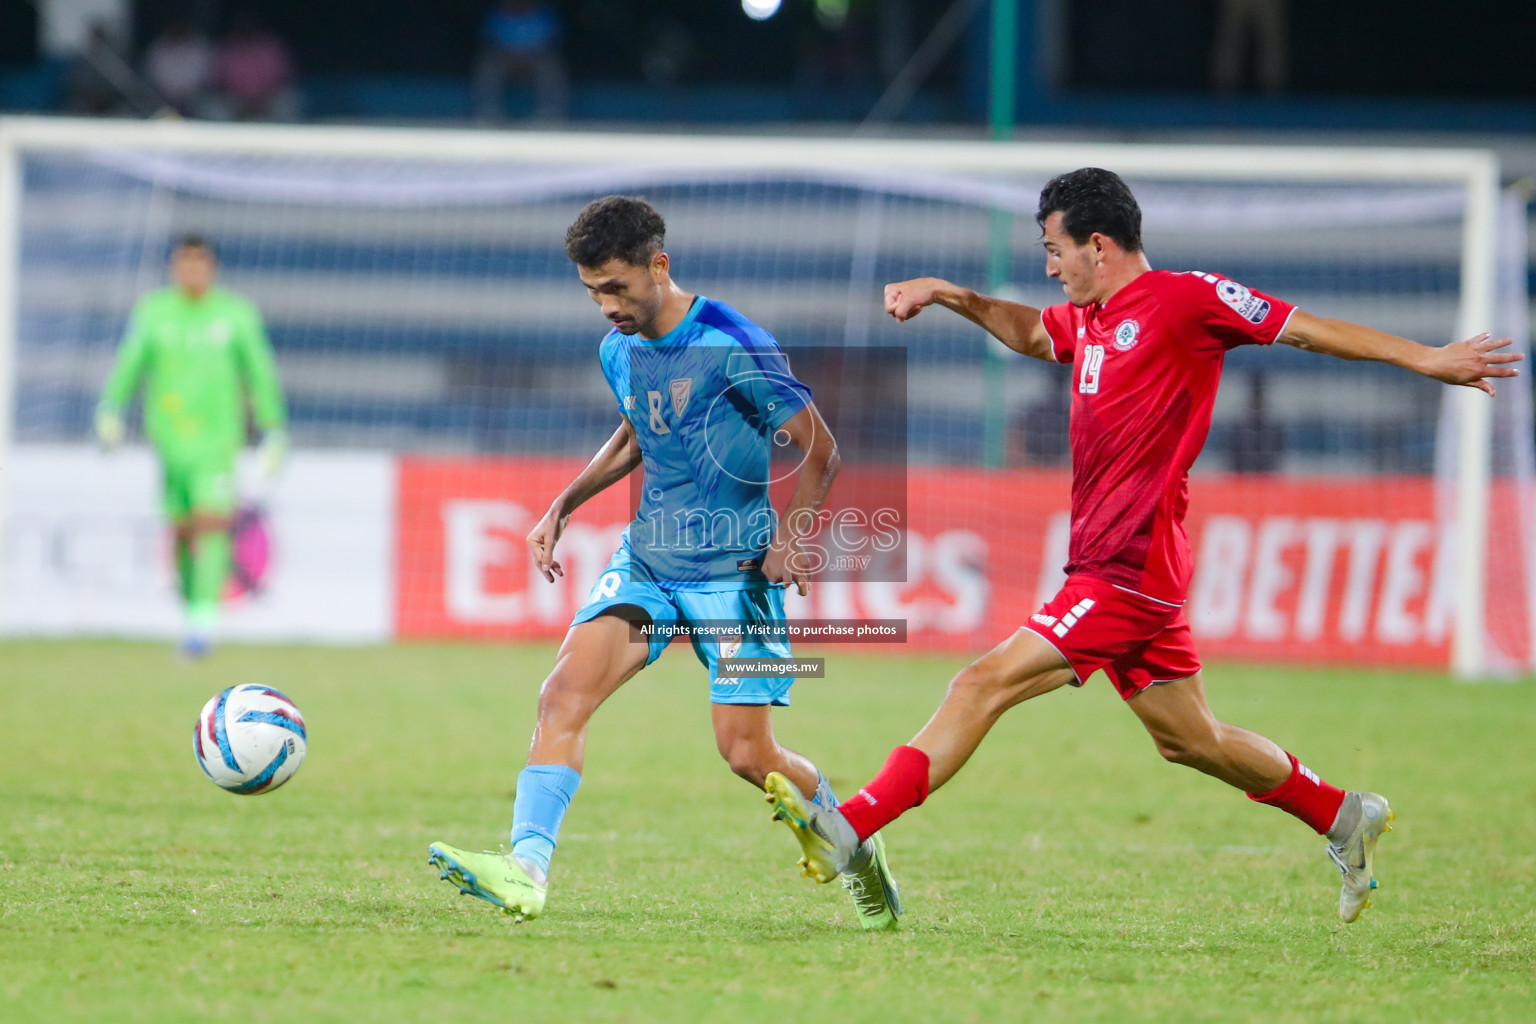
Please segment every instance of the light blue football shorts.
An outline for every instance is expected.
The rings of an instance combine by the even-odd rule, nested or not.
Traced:
[[[589,621],[617,606],[635,606],[643,609],[653,623],[739,622],[744,623],[781,624],[785,622],[784,588],[765,584],[732,590],[704,591],[671,589],[635,577],[627,537],[600,575],[571,625]],[[761,658],[790,658],[791,652],[789,641],[744,635],[736,639],[690,637],[695,654],[709,672],[711,704],[788,706],[794,677],[717,678],[718,657]],[[646,666],[655,661],[673,638],[660,631],[650,636]]]

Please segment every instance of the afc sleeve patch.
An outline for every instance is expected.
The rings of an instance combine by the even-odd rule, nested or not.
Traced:
[[[1218,279],[1215,284],[1216,292],[1221,301],[1250,323],[1257,325],[1263,323],[1271,309],[1271,303],[1267,300],[1252,294],[1248,288],[1231,280]]]

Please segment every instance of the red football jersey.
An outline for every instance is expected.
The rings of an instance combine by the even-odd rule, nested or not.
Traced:
[[[1057,360],[1074,366],[1070,430],[1073,473],[1069,573],[1093,577],[1164,602],[1183,603],[1192,573],[1192,558],[1183,523],[1188,503],[1187,474],[1207,438],[1225,352],[1239,344],[1270,344],[1280,336],[1295,307],[1215,274],[1156,270],[1142,274],[1100,306],[1055,305],[1042,312]]]

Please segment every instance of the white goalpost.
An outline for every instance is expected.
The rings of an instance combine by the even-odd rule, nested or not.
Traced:
[[[16,453],[24,447],[88,443],[83,411],[134,293],[156,280],[170,234],[199,226],[233,242],[227,278],[267,311],[294,402],[299,449],[526,458],[569,454],[560,445],[612,400],[566,373],[563,338],[601,335],[577,288],[557,285],[562,225],[586,198],[614,191],[660,192],[679,212],[668,242],[696,246],[691,265],[728,300],[779,334],[835,345],[932,340],[911,380],[910,443],[919,466],[967,459],[978,410],[948,396],[988,371],[974,330],[927,317],[919,334],[874,338],[879,277],[932,263],[938,272],[973,274],[985,261],[987,215],[1002,209],[1017,223],[1008,252],[1025,297],[1058,302],[1033,263],[1033,208],[1042,181],[1087,164],[1118,171],[1142,197],[1155,265],[1258,275],[1244,283],[1344,316],[1433,343],[1511,329],[1499,323],[1500,176],[1495,154],[1475,149],[964,142],[439,130],[0,118],[0,541],[0,633],[34,631],[16,619],[18,561],[39,565],[44,541],[18,531]],[[1359,509],[1265,524],[1254,514],[1243,545],[1257,574],[1269,536],[1281,583],[1241,582],[1246,609],[1231,612],[1264,651],[1266,618],[1288,586],[1299,605],[1317,573],[1322,604],[1349,622],[1357,592],[1399,578],[1416,617],[1407,645],[1437,643],[1434,622],[1448,618],[1447,666],[1463,678],[1530,667],[1530,636],[1512,657],[1490,658],[1488,606],[1494,436],[1493,400],[1471,388],[1448,391],[1435,459],[1397,427],[1408,413],[1434,427],[1428,391],[1362,370],[1285,363],[1262,392],[1263,362],[1234,355],[1235,377],[1253,384],[1252,412],[1238,399],[1222,407],[1219,432],[1268,415],[1288,433],[1271,472],[1353,488]],[[1432,528],[1451,545],[1427,556],[1389,522],[1373,541],[1299,538],[1366,536],[1374,485],[1384,509],[1437,473],[1454,477],[1453,505]],[[1039,431],[1028,413],[1050,383],[1043,370],[1007,364],[1003,421],[1025,472]],[[390,545],[388,570],[401,592],[443,590],[436,562],[419,569],[405,542]],[[1391,631],[1399,616],[1385,597],[1356,617]],[[409,498],[390,491],[392,530],[414,521]],[[1454,596],[1435,598],[1428,577],[1453,564]],[[1234,482],[1229,493],[1261,495],[1262,483]],[[1048,536],[1052,520],[1044,512],[1030,531]],[[1359,279],[1329,279],[1353,261]],[[415,465],[389,476],[405,489]],[[1530,560],[1522,523],[1518,559]]]

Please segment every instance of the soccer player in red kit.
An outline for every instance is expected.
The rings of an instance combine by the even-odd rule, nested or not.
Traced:
[[[1193,566],[1183,522],[1188,503],[1187,474],[1206,440],[1225,352],[1238,345],[1284,343],[1346,359],[1389,362],[1448,384],[1473,386],[1493,395],[1487,378],[1516,376],[1518,355],[1497,351],[1510,343],[1483,335],[1437,349],[1343,321],[1321,318],[1213,273],[1153,271],[1141,247],[1141,211],[1124,181],[1109,171],[1087,168],[1061,175],[1045,185],[1038,210],[1049,277],[1060,280],[1067,302],[1041,311],[928,277],[892,284],[885,291],[887,312],[905,322],[933,303],[954,310],[1025,356],[1073,365],[1070,439],[1073,471],[1070,554],[1064,588],[1015,633],[954,677],[939,708],[910,744],[895,749],[878,775],[853,798],[833,809],[811,804],[780,774],[767,777],[768,799],[802,844],[804,872],[822,882],[837,876],[861,841],[921,802],[956,774],[1005,710],[1103,670],[1167,760],[1196,768],[1302,820],[1328,841],[1327,853],[1344,875],[1338,913],[1350,923],[1369,905],[1375,844],[1393,816],[1380,794],[1343,790],[1329,784],[1270,739],[1216,719],[1206,703],[1201,668],[1183,608]]]

